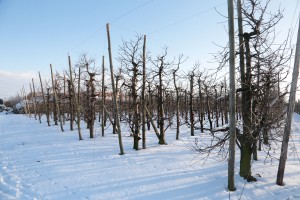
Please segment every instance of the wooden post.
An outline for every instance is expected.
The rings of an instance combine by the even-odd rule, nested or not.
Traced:
[[[50,108],[50,89],[48,86],[47,91],[47,95],[46,93],[47,99],[47,104],[46,102],[47,109],[49,112],[48,111],[49,115],[49,119],[51,117],[52,119],[52,114]],[[49,125],[50,127],[50,124]]]
[[[63,133],[64,131],[62,121],[61,115],[60,113],[60,109],[58,104],[56,91],[54,77],[53,75],[52,64],[50,64],[51,73],[52,85],[53,92],[54,98],[54,103],[56,106],[57,116],[58,114],[61,130]]]
[[[112,125],[113,125],[113,129],[112,133],[115,134],[117,133],[117,125],[116,120],[117,122],[116,118],[120,116],[115,112],[113,112],[113,117],[114,119]],[[116,75],[115,78],[116,78],[115,85],[115,90],[116,96],[117,96],[119,92],[118,89],[118,85],[120,77],[121,76]],[[119,105],[118,100],[117,98],[117,104],[115,105]],[[119,110],[118,112],[120,112]]]
[[[66,97],[66,77],[64,72],[63,87],[63,99],[67,98]],[[65,109],[64,109],[65,107],[64,103],[61,109],[62,111],[63,125],[65,125]],[[61,100],[61,104],[62,106],[62,102]]]
[[[219,127],[219,116],[218,101],[218,95],[216,87],[218,86],[214,85],[215,97],[214,102],[215,116],[215,127]]]
[[[113,121],[110,115],[109,114],[109,113],[106,107],[104,105],[104,109],[105,113],[111,124],[113,124]],[[116,131],[117,131],[117,130],[116,129]]]
[[[146,120],[146,113],[145,108],[146,104],[145,100],[145,96],[146,78],[146,35],[144,35],[143,52],[143,75],[142,92],[142,98],[141,96],[142,104],[142,145],[143,149],[146,149],[146,130],[145,126]]]
[[[77,102],[78,110],[77,117],[78,121],[77,119],[78,124],[76,125],[80,125],[77,127],[81,127],[81,100],[80,95],[81,91],[80,87],[81,81],[81,69],[79,65],[78,74],[78,83],[77,88],[78,86],[77,91]],[[83,139],[82,137],[81,139]],[[79,139],[80,141],[80,138]]]
[[[226,76],[224,76],[224,91],[225,95],[223,96],[225,96],[224,101],[224,110],[225,120],[225,124],[228,124],[228,113],[227,98],[227,83]]]
[[[179,140],[180,128],[180,124],[179,107],[179,89],[176,83],[177,82],[176,78],[176,74],[179,69],[179,65],[178,63],[177,70],[176,68],[173,72],[173,82],[176,94],[175,100],[176,102],[176,140]],[[179,62],[180,64],[180,59]]]
[[[40,109],[39,111],[37,104],[38,106],[36,98],[36,92],[35,87],[34,80],[32,77],[32,84],[33,90],[34,102],[37,115],[38,115],[39,121],[41,124],[41,116]]]
[[[204,128],[203,124],[204,126],[203,122],[204,118],[204,112],[203,105],[204,107],[203,98],[202,91],[201,82],[201,78],[200,76],[198,80],[199,94],[199,102],[200,100],[199,104],[200,108],[199,109],[200,115],[199,119],[200,121],[200,125],[201,133],[205,132],[204,131],[203,127]]]
[[[29,83],[31,95],[31,100],[33,105],[33,109],[35,120],[37,120],[37,117],[36,106],[34,98],[35,98],[34,95],[33,90],[31,84],[32,83]]]
[[[190,117],[190,124],[191,136],[194,136],[194,114],[193,101],[194,79],[194,71],[192,71],[190,75],[190,99],[189,103]]]
[[[234,11],[233,0],[228,0],[228,16],[229,38],[229,48],[230,52],[229,61],[229,72],[230,80],[229,103],[230,121],[229,132],[230,136],[229,141],[229,148],[228,169],[228,190],[233,191],[237,188],[235,188],[234,176],[235,154],[236,130],[236,106],[235,85],[235,54],[234,33]]]
[[[146,112],[149,119],[153,128],[158,139],[159,141],[160,139],[160,135],[158,131],[152,118],[152,116],[147,107],[145,107]]]
[[[48,126],[50,126],[49,113],[49,111],[46,104],[45,96],[43,86],[41,76],[39,71],[38,74],[39,72],[39,77],[41,88],[43,99],[44,106],[46,111],[46,115]]]
[[[75,110],[74,110],[75,108],[74,103],[75,105],[74,99],[74,95],[73,90],[74,92],[70,78],[68,81],[67,79],[68,87],[68,94],[69,98],[68,96],[69,102],[69,110],[68,114],[70,121],[70,130],[73,131],[74,123],[74,116]]]
[[[109,59],[110,64],[111,78],[113,94],[113,99],[115,112],[117,116],[119,116],[118,106],[117,101],[117,97],[115,87],[114,79],[114,75],[112,59],[111,47],[110,34],[109,24],[107,23],[106,25],[108,41],[108,45]],[[123,155],[124,153],[124,151],[122,141],[122,137],[121,133],[119,117],[117,117],[116,116],[116,120],[118,131],[118,135],[120,151],[120,155]]]
[[[292,118],[295,106],[295,99],[297,87],[297,83],[299,75],[300,59],[300,22],[299,20],[299,25],[298,32],[296,48],[293,73],[291,85],[289,98],[289,102],[287,112],[287,116],[285,121],[285,125],[283,139],[281,148],[281,152],[278,169],[276,183],[281,186],[283,186],[284,185],[283,180],[285,168],[286,161],[287,157],[288,145],[291,129]]]
[[[72,87],[72,95],[74,98],[75,108],[77,116],[77,126],[79,138],[79,140],[82,140],[83,139],[81,134],[80,119],[79,102],[79,98],[77,102],[76,97],[76,96],[74,84],[72,74],[71,59],[69,54],[68,56],[68,60],[70,75],[70,80]]]
[[[102,138],[104,135],[105,119],[106,117],[105,112],[105,108],[104,110],[105,106],[105,67],[104,56],[102,56],[102,113],[101,126]]]
[[[27,96],[24,86],[23,86],[22,90],[23,88],[23,94],[25,102],[25,108],[26,106],[25,113],[26,115],[27,113],[29,117],[31,117],[30,106],[29,108]]]

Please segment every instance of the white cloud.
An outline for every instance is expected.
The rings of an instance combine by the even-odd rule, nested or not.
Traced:
[[[38,73],[28,72],[18,72],[6,71],[0,70],[0,98],[9,98],[9,97],[17,95],[17,93],[20,93],[20,91],[24,85],[24,87],[27,93],[31,92],[30,91],[29,83],[31,83],[31,79],[33,78],[37,80],[38,75],[36,74]]]

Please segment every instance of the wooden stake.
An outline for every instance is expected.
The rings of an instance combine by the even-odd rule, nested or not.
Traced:
[[[23,86],[20,92],[24,103],[25,100],[24,111],[25,115],[29,115],[27,116],[30,117],[30,112],[27,102],[26,94],[25,91],[24,86]]]
[[[124,151],[122,141],[121,129],[120,128],[119,113],[118,109],[117,98],[115,86],[114,75],[112,59],[111,47],[110,36],[110,32],[109,25],[107,22],[106,26],[107,32],[108,44],[109,60],[110,64],[111,78],[113,94],[114,107],[116,116],[116,120],[118,131],[118,135],[120,151],[120,155],[123,155],[124,153]]]
[[[79,102],[79,98],[77,101],[76,98],[75,90],[72,74],[71,59],[69,54],[68,56],[69,69],[70,75],[70,80],[72,87],[72,94],[73,92],[72,96],[74,97],[75,108],[77,115],[77,126],[79,138],[79,140],[80,140],[84,139],[82,137],[80,123],[80,117]]]
[[[145,107],[145,110],[147,114],[149,119],[150,119],[150,122],[153,128],[158,139],[159,141],[160,139],[160,135],[157,128],[156,127],[154,122],[152,118],[152,116],[147,107]]]
[[[63,86],[63,99],[65,99],[66,95],[66,77],[64,72]],[[64,110],[65,106],[64,106],[61,108],[62,112],[63,125],[65,125],[65,108]],[[62,106],[62,101],[61,104]]]
[[[46,115],[48,126],[50,126],[49,113],[49,111],[46,104],[45,96],[43,86],[41,76],[39,71],[38,74],[39,72],[39,77],[41,88],[43,99],[44,106],[46,110]]]
[[[104,111],[105,107],[105,71],[104,56],[102,56],[102,112],[101,127],[102,137],[104,136],[104,132],[105,120],[106,115],[105,114],[105,109]]]
[[[36,98],[36,94],[34,80],[32,77],[33,94],[34,96],[34,102],[37,114],[39,118],[39,122],[41,123],[41,114],[39,110],[37,104],[38,106]]]
[[[230,136],[229,141],[229,148],[228,169],[228,190],[232,191],[236,190],[235,186],[234,177],[235,156],[235,152],[236,130],[236,111],[235,80],[235,55],[234,34],[234,11],[233,0],[228,0],[228,16],[229,38],[229,48],[230,52],[229,59],[229,68],[230,86],[229,97],[230,95],[229,101],[230,121],[229,132]]]
[[[28,102],[27,96],[24,86],[23,87],[23,93],[25,101],[25,105],[27,112],[28,116],[31,117],[31,113],[30,108]]]
[[[145,100],[145,96],[146,78],[146,35],[144,35],[143,52],[143,75],[142,92],[142,98],[141,96],[142,104],[142,145],[143,149],[146,149],[146,130],[145,126],[146,120],[146,113],[145,108],[146,104]]]
[[[36,106],[34,98],[35,98],[33,92],[33,90],[30,82],[29,84],[31,95],[31,102],[32,100],[34,115],[36,121],[37,119],[37,117]]]
[[[50,64],[51,74],[52,82],[52,86],[54,98],[54,103],[56,107],[56,111],[59,118],[60,125],[62,133],[63,132],[64,132],[62,121],[62,118],[60,113],[60,109],[58,104],[56,91],[54,77],[53,75],[52,64]]]
[[[283,180],[287,156],[289,137],[290,137],[291,129],[292,118],[295,106],[295,100],[297,87],[297,83],[299,75],[300,59],[300,21],[299,19],[299,24],[297,40],[295,56],[293,73],[290,91],[289,102],[287,112],[287,116],[285,121],[285,125],[283,139],[281,148],[281,152],[278,169],[276,183],[281,186],[283,186],[284,185]]]

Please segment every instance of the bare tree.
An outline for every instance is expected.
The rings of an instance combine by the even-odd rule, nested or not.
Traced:
[[[79,140],[82,140],[83,138],[81,132],[81,128],[80,119],[81,121],[80,112],[80,106],[79,93],[76,97],[75,86],[73,79],[73,71],[72,69],[71,58],[69,54],[68,58],[69,70],[70,78],[70,82],[72,87],[71,91],[70,91],[74,100],[75,107],[77,118],[77,125]],[[80,75],[80,72],[79,73]],[[79,82],[80,84],[80,81]],[[79,88],[78,89],[79,91]]]
[[[128,74],[130,80],[130,84],[124,83],[124,85],[130,88],[132,101],[132,107],[133,123],[131,124],[131,128],[134,141],[133,144],[133,149],[138,150],[139,148],[139,140],[141,139],[140,132],[140,110],[141,105],[139,97],[139,93],[140,85],[138,85],[139,77],[142,75],[141,70],[143,64],[142,41],[143,37],[138,35],[135,40],[132,40],[128,42],[124,41],[123,40],[123,44],[120,48],[120,54],[119,61],[125,66],[126,74]]]
[[[152,60],[152,64],[157,68],[157,71],[154,71],[154,77],[158,77],[157,90],[157,98],[158,118],[158,123],[160,132],[159,135],[159,144],[167,144],[165,138],[165,109],[164,111],[165,101],[164,96],[165,86],[167,78],[168,71],[171,64],[171,62],[166,61],[167,52],[167,48],[164,48],[164,53],[163,51],[162,55],[158,55],[156,59]]]
[[[83,106],[84,118],[87,124],[87,128],[89,129],[90,133],[90,138],[94,138],[94,123],[96,119],[95,108],[95,102],[97,95],[96,96],[95,85],[95,76],[97,72],[96,70],[95,63],[95,59],[91,58],[88,58],[88,56],[85,52],[84,54],[82,54],[77,65],[80,68],[82,68],[81,72],[82,73],[78,75],[83,75],[83,79],[85,80],[86,88],[85,97],[86,99]]]
[[[180,98],[179,93],[180,88],[177,85],[177,73],[181,64],[188,58],[183,59],[183,55],[179,55],[178,58],[177,64],[177,68],[173,70],[172,75],[173,73],[173,79],[174,87],[176,95],[175,97],[176,105],[176,140],[180,139],[179,138],[180,130],[180,117],[179,104]]]

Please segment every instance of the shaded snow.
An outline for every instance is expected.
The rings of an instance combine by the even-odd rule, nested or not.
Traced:
[[[65,133],[60,132],[59,126],[48,127],[44,119],[42,125],[32,118],[28,118],[22,115],[0,115],[0,156],[1,160],[0,177],[0,200],[16,199],[25,200],[59,200],[76,199],[80,200],[93,199],[172,199],[176,200],[199,199],[229,199],[241,199],[245,200],[256,199],[264,200],[275,199],[300,199],[300,163],[298,155],[294,150],[300,148],[300,116],[295,114],[294,116],[292,140],[284,180],[286,185],[281,187],[275,184],[278,161],[274,159],[265,159],[265,151],[259,152],[259,161],[253,162],[253,173],[259,181],[250,184],[238,176],[239,162],[239,152],[237,148],[236,167],[236,191],[228,193],[227,189],[227,161],[212,156],[204,163],[197,154],[189,149],[189,142],[193,140],[187,128],[182,128],[181,140],[175,141],[175,130],[168,130],[167,135],[168,145],[159,146],[154,132],[147,132],[147,149],[138,151],[132,150],[132,139],[129,135],[128,128],[123,126],[123,141],[126,155],[119,156],[118,136],[111,134],[110,126],[106,131],[106,136],[101,138],[98,134],[95,139],[89,139],[87,130],[83,130],[84,140],[79,142],[76,131],[68,131],[69,125],[65,125]],[[278,152],[274,154],[275,158],[279,158],[280,147]],[[196,133],[205,139],[207,135]],[[100,132],[100,128],[98,124],[95,131]]]

